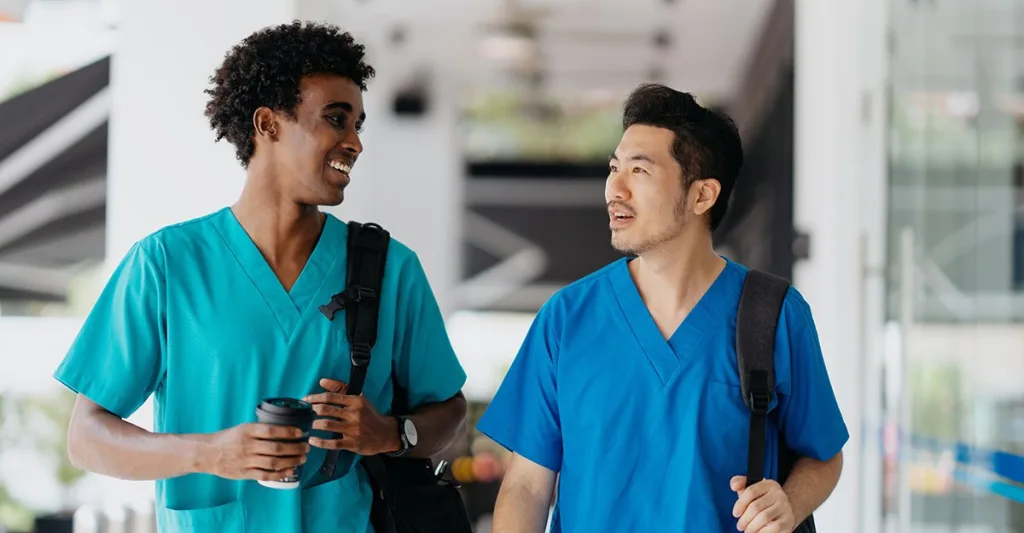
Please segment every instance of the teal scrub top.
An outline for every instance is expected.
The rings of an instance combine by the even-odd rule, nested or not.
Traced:
[[[551,531],[572,533],[736,531],[737,520],[731,513],[738,496],[729,487],[731,477],[746,474],[749,412],[742,399],[734,345],[737,308],[747,269],[731,260],[667,342],[641,299],[625,258],[557,292],[541,309],[507,375],[478,424],[478,429],[511,451],[560,474]],[[836,456],[849,437],[828,377],[809,306],[795,289],[789,289],[777,329],[775,353],[777,395],[771,405],[767,434],[765,477],[778,479],[777,443],[780,429],[788,445],[800,455],[824,461]]]
[[[347,381],[350,371],[344,314],[329,322],[317,309],[346,285],[347,225],[329,214],[315,248],[290,292],[285,290],[229,207],[207,216],[164,228],[136,243],[116,269],[55,375],[57,380],[120,417],[127,418],[153,394],[155,433],[210,433],[256,420],[254,410],[263,397],[300,397],[322,391],[317,382],[324,377]],[[371,501],[368,480],[354,453],[342,452],[334,480],[314,487],[285,490],[263,487],[255,481],[227,480],[203,473],[156,481],[156,517],[160,532],[279,533],[307,531],[368,532]],[[382,289],[378,334],[363,392],[381,414],[390,412],[393,376],[408,392],[411,406],[450,399],[461,390],[466,377],[446,333],[442,315],[416,253],[392,239]],[[302,472],[302,485],[308,485],[326,453],[314,447]]]

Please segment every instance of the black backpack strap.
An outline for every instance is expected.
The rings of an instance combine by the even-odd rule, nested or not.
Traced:
[[[320,311],[331,321],[336,312],[342,309],[347,309],[347,333],[350,344],[351,371],[346,394],[353,395],[361,394],[370,361],[371,351],[377,339],[380,297],[390,239],[390,234],[379,225],[371,223],[348,222],[347,283],[344,291],[333,296],[328,304],[320,307]],[[333,475],[339,454],[338,450],[329,450],[320,473],[329,480]]]
[[[774,396],[775,377],[774,356],[775,336],[779,315],[790,284],[786,280],[761,271],[751,269],[746,277],[740,299],[736,327],[736,352],[743,400],[751,412],[748,452],[747,487],[763,480],[766,437],[766,419],[770,403]]]

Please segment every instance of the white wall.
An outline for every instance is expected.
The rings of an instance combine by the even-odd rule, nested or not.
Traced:
[[[885,86],[886,60],[884,47],[886,2],[879,0],[856,2],[822,2],[815,0],[796,1],[796,55],[795,227],[810,236],[810,258],[794,266],[794,283],[811,304],[832,383],[852,438],[844,451],[844,472],[837,489],[816,515],[820,529],[844,533],[878,530],[871,516],[878,516],[863,495],[878,495],[880,488],[873,476],[876,459],[866,448],[875,442],[864,440],[865,402],[874,397],[873,369],[880,350],[882,286],[881,277],[885,246]]]

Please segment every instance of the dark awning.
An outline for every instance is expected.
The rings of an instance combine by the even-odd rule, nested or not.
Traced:
[[[109,85],[110,59],[106,57],[82,68],[0,103],[0,210],[0,300],[62,300],[65,296],[67,281],[75,269],[84,262],[100,261],[104,255],[104,236],[107,159],[107,127],[110,108]]]

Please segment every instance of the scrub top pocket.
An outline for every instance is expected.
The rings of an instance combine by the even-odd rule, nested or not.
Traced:
[[[236,501],[212,507],[182,510],[163,508],[157,511],[164,515],[163,523],[167,525],[168,531],[178,532],[211,533],[220,533],[224,531],[245,531],[245,519],[242,501]]]
[[[724,477],[727,485],[729,477],[746,474],[748,440],[750,420],[749,410],[743,402],[739,385],[728,384],[716,381],[708,381],[702,408],[699,415],[699,433],[697,437],[701,455],[709,470]]]

